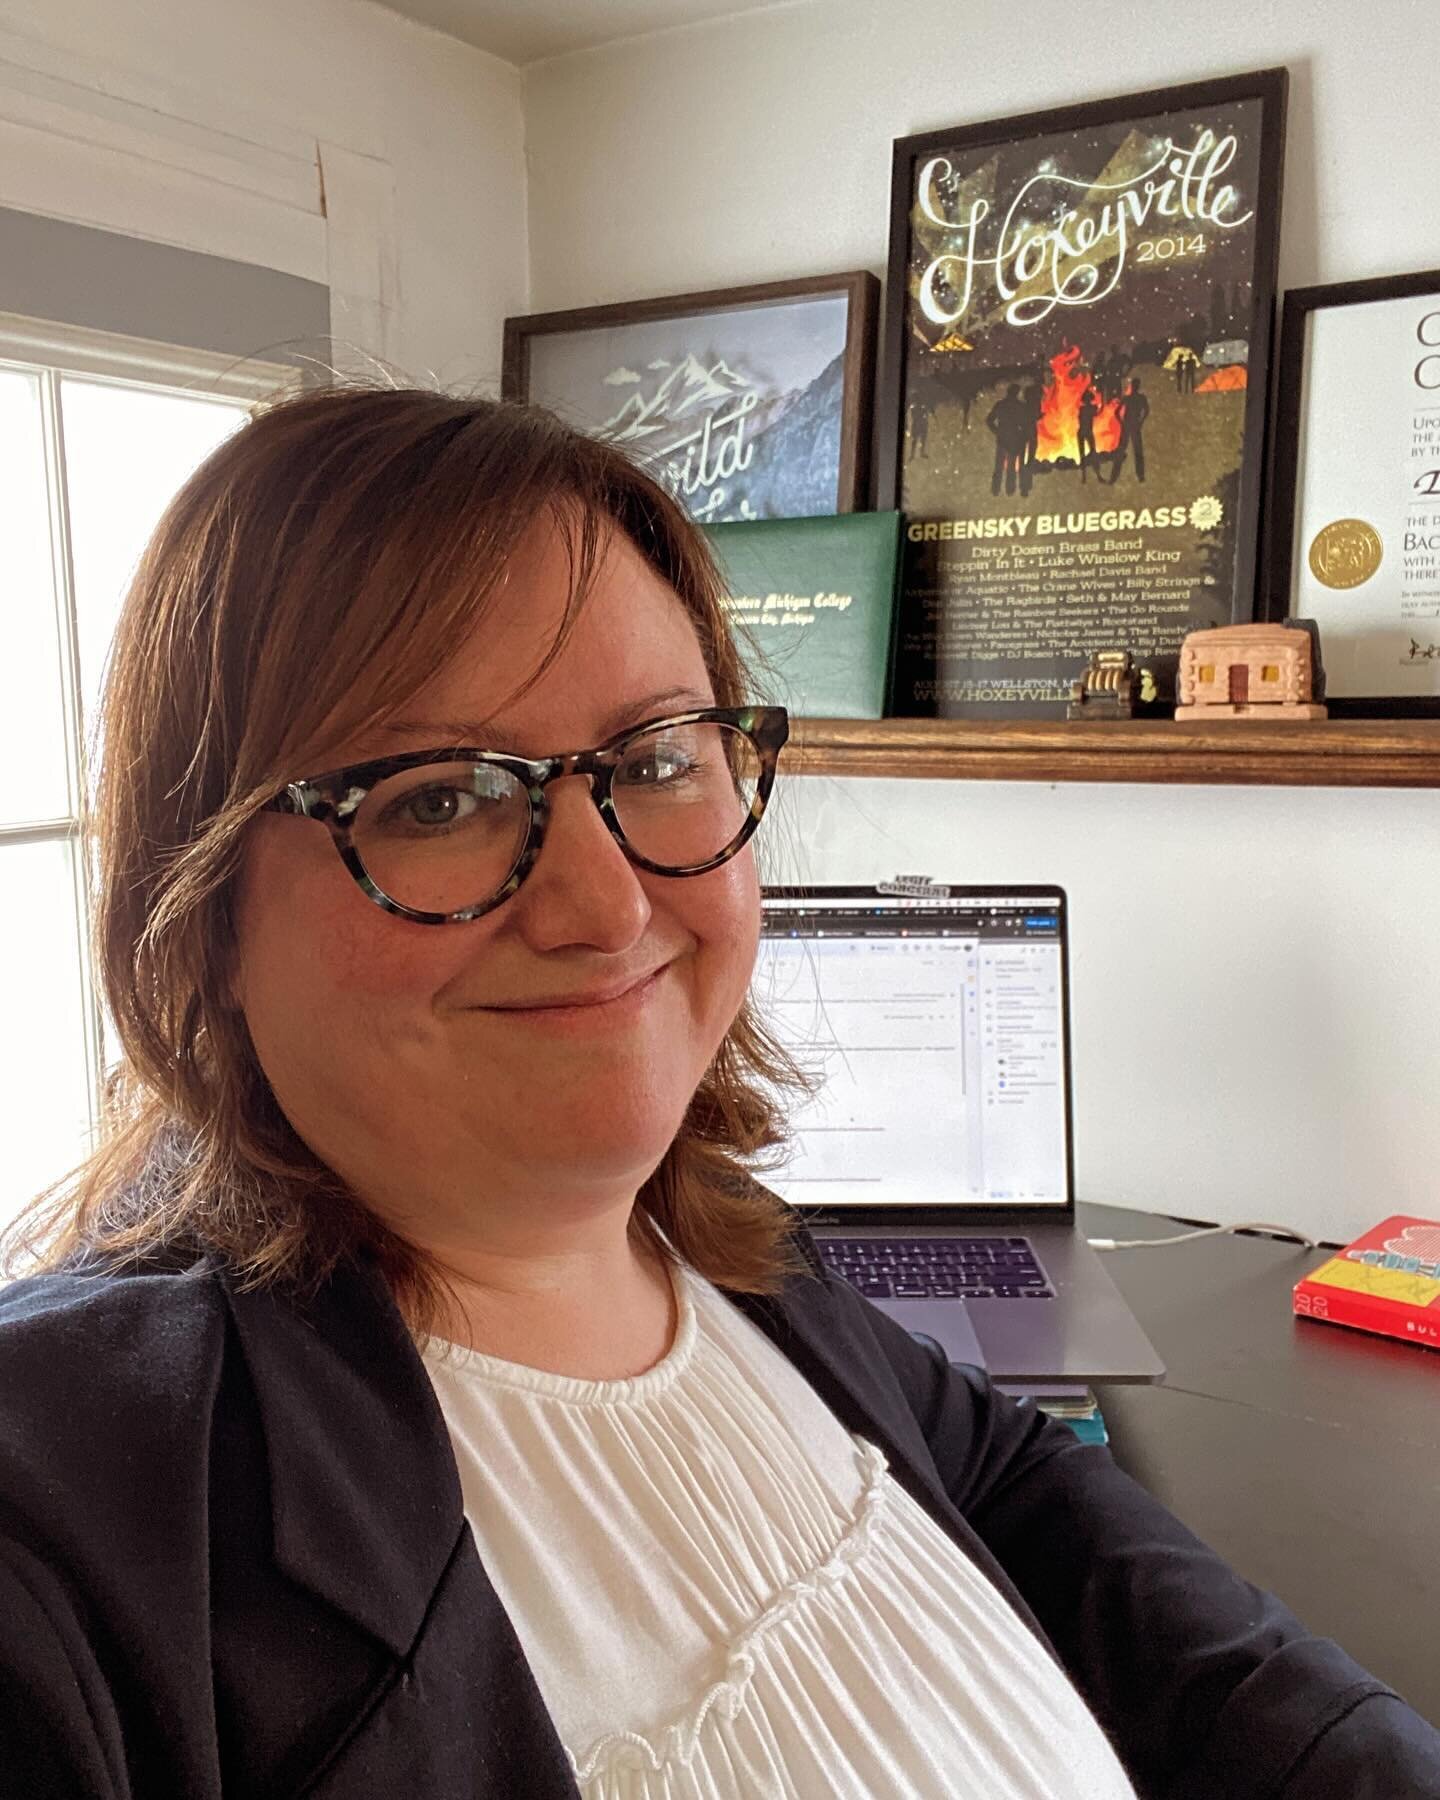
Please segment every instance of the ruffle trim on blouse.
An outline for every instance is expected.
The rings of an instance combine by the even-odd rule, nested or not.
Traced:
[[[795,1615],[808,1599],[844,1581],[856,1563],[867,1554],[885,1506],[888,1462],[880,1449],[857,1438],[864,1473],[862,1493],[851,1526],[828,1557],[814,1569],[786,1584],[767,1608],[733,1641],[726,1658],[725,1674],[709,1688],[686,1718],[667,1725],[656,1740],[631,1730],[609,1733],[594,1743],[581,1761],[566,1748],[567,1759],[578,1783],[591,1782],[605,1764],[610,1768],[643,1766],[656,1773],[675,1763],[688,1768],[696,1754],[701,1733],[713,1711],[733,1722],[742,1706],[756,1669],[755,1646]]]
[[[675,1302],[676,1327],[671,1346],[655,1364],[636,1376],[595,1380],[573,1377],[498,1358],[479,1350],[432,1337],[419,1343],[422,1355],[433,1369],[444,1369],[463,1378],[583,1409],[636,1405],[655,1399],[674,1385],[693,1360],[698,1338],[698,1323],[688,1272],[678,1263],[666,1268]]]

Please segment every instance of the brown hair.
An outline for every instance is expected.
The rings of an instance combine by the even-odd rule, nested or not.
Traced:
[[[48,1268],[213,1252],[251,1285],[280,1281],[313,1288],[345,1254],[373,1253],[410,1321],[424,1331],[440,1317],[443,1277],[429,1259],[365,1208],[300,1140],[275,1101],[229,989],[233,905],[246,824],[315,749],[399,708],[440,671],[449,646],[481,616],[521,535],[547,509],[569,544],[573,588],[559,643],[582,602],[606,527],[620,528],[687,607],[721,706],[742,702],[745,678],[704,536],[666,490],[613,447],[582,436],[540,410],[410,388],[375,388],[346,383],[264,406],[196,471],[169,505],[142,558],[119,622],[101,710],[104,753],[95,796],[97,962],[124,1056],[112,1079],[102,1143],[77,1171],[34,1203],[9,1234],[9,1248]],[[745,1004],[728,1032],[665,1158],[640,1193],[631,1229],[656,1246],[661,1232],[681,1258],[714,1281],[740,1291],[771,1291],[793,1262],[786,1209],[747,1175],[747,1160],[782,1139],[773,1093],[798,1077]]]

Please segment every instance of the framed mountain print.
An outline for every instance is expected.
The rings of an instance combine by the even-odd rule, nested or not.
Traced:
[[[878,281],[866,271],[854,272],[507,319],[504,327],[503,396],[546,406],[574,425],[621,444],[652,468],[703,524],[856,511],[867,504]]]

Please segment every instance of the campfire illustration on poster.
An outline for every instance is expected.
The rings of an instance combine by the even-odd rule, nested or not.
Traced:
[[[1266,95],[1256,90],[1141,118],[1118,116],[1072,128],[1007,137],[1004,125],[912,139],[904,244],[892,246],[892,393],[900,411],[895,496],[907,519],[906,565],[892,702],[896,713],[1063,715],[1072,677],[1094,649],[1123,647],[1146,656],[1176,651],[1189,631],[1251,615],[1276,210],[1263,149],[1278,155],[1278,130],[1265,131]]]

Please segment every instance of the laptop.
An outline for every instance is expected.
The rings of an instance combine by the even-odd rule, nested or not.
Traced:
[[[1059,886],[961,887],[908,878],[883,885],[767,888],[752,999],[772,1031],[818,1084],[814,1096],[790,1107],[792,1139],[782,1166],[764,1171],[765,1182],[805,1215],[824,1260],[906,1328],[938,1343],[952,1362],[979,1364],[999,1383],[1158,1382],[1164,1366],[1076,1222],[1073,1177],[1067,901]]]

